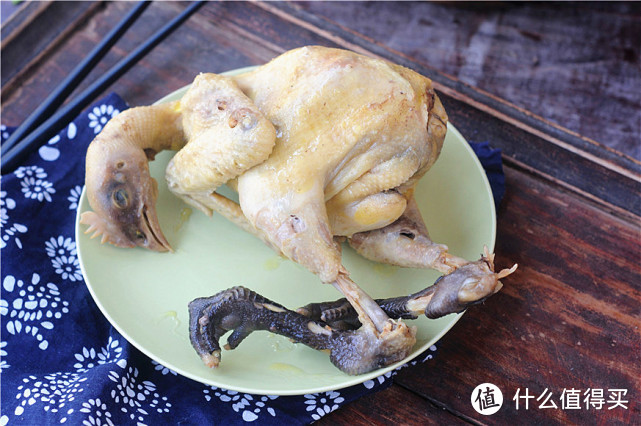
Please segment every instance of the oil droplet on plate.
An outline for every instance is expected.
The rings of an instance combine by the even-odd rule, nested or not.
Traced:
[[[169,321],[174,324],[173,325],[172,332],[176,333],[179,328],[181,324],[181,322],[178,318],[177,312],[173,310],[172,310],[165,312],[161,317],[158,322],[158,324],[165,321]]]
[[[178,223],[175,228],[176,231],[179,231],[184,224],[190,217],[193,211],[191,208],[187,207],[183,207],[180,211],[179,219]]]
[[[272,370],[273,370],[286,373],[299,374],[304,375],[305,371],[297,367],[290,364],[282,363],[273,363],[268,367]]]
[[[269,334],[270,344],[271,347],[274,352],[288,352],[292,351],[296,348],[296,344],[290,340],[282,336],[272,335],[274,334]]]
[[[278,269],[281,263],[286,259],[281,256],[275,256],[268,259],[264,262],[263,266],[265,270],[270,271]]]
[[[398,268],[397,266],[378,263],[376,264],[375,264],[373,268],[376,273],[380,275],[388,277],[392,275],[396,272]]]

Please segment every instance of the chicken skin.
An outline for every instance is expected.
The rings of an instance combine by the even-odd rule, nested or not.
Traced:
[[[346,51],[318,47],[298,49],[284,54],[254,72],[236,78],[238,85],[276,127],[278,137],[272,153],[264,162],[245,173],[237,180],[242,212],[256,228],[261,229],[286,256],[308,268],[324,282],[334,282],[342,271],[340,251],[333,238],[384,227],[395,221],[405,210],[407,193],[438,156],[445,136],[447,117],[433,91],[429,80],[409,70],[384,62]]]
[[[340,242],[346,239],[360,253],[371,259],[404,266],[434,268],[448,275],[426,292],[409,296],[401,302],[407,319],[423,313],[433,317],[460,311],[501,289],[500,279],[512,271],[494,272],[493,255],[487,253],[476,263],[448,254],[446,246],[431,241],[413,198],[414,186],[439,157],[447,128],[447,115],[428,79],[404,67],[343,50],[320,47],[306,47],[287,52],[252,72],[229,78],[206,73],[198,76],[184,98],[174,106],[157,106],[158,110],[183,118],[179,125],[173,125],[162,138],[170,140],[170,148],[179,150],[167,167],[166,176],[171,192],[208,214],[216,211],[333,286],[346,297],[346,320],[357,328],[352,330],[339,330],[326,318],[336,310],[334,303],[328,311],[316,305],[293,312],[246,289],[234,289],[209,298],[197,299],[190,308],[192,344],[207,365],[216,366],[220,359],[219,336],[232,329],[232,348],[255,329],[268,329],[318,349],[330,350],[332,362],[351,375],[366,372],[406,357],[415,343],[415,329],[388,315],[384,304],[369,297],[350,277],[341,260]],[[118,155],[94,157],[90,148],[87,159],[87,188],[95,192],[89,199],[112,201],[108,209],[98,203],[82,220],[109,242],[124,246],[140,245],[161,251],[169,245],[155,225],[154,235],[162,244],[123,243],[111,237],[120,225],[108,175],[124,160]],[[145,213],[143,222],[155,224],[154,197],[126,196],[143,204],[131,208]],[[223,183],[238,191],[239,205],[215,192]],[[104,142],[112,133],[122,138],[123,127],[117,122],[108,124],[99,139]],[[168,148],[150,141],[138,143],[146,153]],[[141,175],[148,176],[147,165],[137,160]]]

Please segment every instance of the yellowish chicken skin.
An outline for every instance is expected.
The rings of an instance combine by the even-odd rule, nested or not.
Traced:
[[[220,186],[267,159],[273,149],[275,141],[275,130],[271,122],[265,118],[252,101],[242,93],[234,81],[226,77],[214,74],[200,74],[180,102],[186,146],[177,152],[168,165],[166,172],[166,177],[170,190],[207,213],[212,214],[207,198]]]
[[[333,239],[335,235],[350,235],[388,225],[400,217],[406,206],[405,194],[435,161],[441,149],[446,130],[447,117],[432,89],[430,80],[402,67],[342,50],[317,47],[307,47],[288,52],[251,73],[235,77],[239,86],[275,126],[277,138],[273,151],[266,161],[244,173],[237,181],[242,211],[255,227],[261,229],[284,254],[307,267],[325,282],[333,282],[341,270],[340,251]]]

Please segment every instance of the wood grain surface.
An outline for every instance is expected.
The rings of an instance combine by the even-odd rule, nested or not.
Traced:
[[[641,86],[641,4],[637,2],[604,3],[572,2],[554,4],[530,2],[429,3],[415,2],[400,6],[394,2],[372,3],[356,6],[348,1],[330,6],[322,2],[300,2],[300,6],[313,13],[340,24],[452,76],[467,84],[489,92],[526,109],[537,115],[641,160],[639,134],[641,127],[641,91],[628,89]]]
[[[503,424],[508,422],[550,424],[632,424],[641,422],[641,333],[639,329],[641,313],[641,187],[639,151],[641,133],[639,4],[553,4],[363,3],[229,3],[209,3],[108,90],[117,92],[132,105],[145,105],[190,82],[198,72],[216,72],[262,63],[291,48],[313,44],[348,48],[399,62],[433,78],[453,122],[469,140],[488,141],[503,151],[507,185],[506,196],[498,211],[497,268],[519,263],[518,271],[504,281],[505,289],[482,305],[473,307],[440,342],[434,360],[401,370],[390,388],[363,398],[322,418],[319,424]],[[17,125],[132,6],[126,2],[102,3],[30,3],[2,27],[2,121]],[[516,410],[513,395],[526,388],[538,397],[547,387],[558,403],[563,389],[627,388],[628,409],[542,409]],[[130,32],[113,49],[87,79],[98,76],[186,6],[180,2],[155,2]],[[485,417],[476,413],[469,402],[473,388],[484,381],[494,383],[504,391],[505,405],[496,415]],[[40,43],[33,42],[34,23],[53,16],[46,40]]]

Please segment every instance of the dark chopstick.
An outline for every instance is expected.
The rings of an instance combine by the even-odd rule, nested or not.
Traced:
[[[204,4],[204,0],[192,3],[178,16],[164,26],[143,44],[133,51],[85,90],[42,124],[35,130],[18,143],[3,156],[2,173],[12,172],[23,158],[35,147],[41,144],[63,128],[66,124],[83,110],[97,95],[103,91],[177,28]]]
[[[12,134],[10,138],[2,144],[1,153],[4,154],[25,136],[29,134],[59,107],[73,91],[76,87],[103,57],[108,51],[121,37],[140,15],[149,5],[151,1],[144,1],[137,4],[120,23],[105,36],[105,37],[71,73],[29,116]]]

